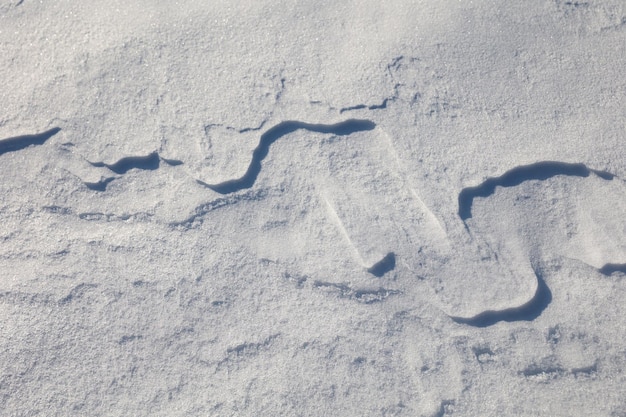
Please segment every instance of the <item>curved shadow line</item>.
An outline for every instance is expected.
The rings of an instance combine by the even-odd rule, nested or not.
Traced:
[[[115,179],[114,177],[109,177],[94,183],[90,182],[84,182],[84,185],[91,190],[96,191],[102,192],[107,190],[106,189],[107,185]]]
[[[39,134],[18,136],[0,140],[0,155],[10,152],[20,150],[32,145],[42,145],[50,138],[58,133],[62,129],[58,127],[55,127]]]
[[[373,130],[376,126],[374,122],[368,120],[350,119],[332,125],[318,124],[312,124],[296,121],[284,121],[269,129],[261,136],[259,144],[254,150],[250,164],[246,172],[241,178],[230,180],[217,184],[209,184],[199,181],[197,182],[221,194],[229,194],[243,189],[250,188],[253,186],[262,168],[262,162],[268,154],[270,146],[278,139],[299,129],[303,129],[319,133],[328,133],[340,136],[345,136],[356,132],[363,131]]]
[[[536,291],[533,297],[526,303],[520,306],[501,310],[487,310],[473,317],[467,318],[451,316],[450,318],[455,322],[461,324],[465,324],[476,327],[487,327],[495,324],[501,321],[511,322],[516,321],[531,321],[539,317],[552,300],[552,293],[539,272],[535,271],[538,283]]]
[[[471,210],[474,198],[479,197],[487,197],[493,194],[497,186],[506,187],[511,187],[519,185],[524,181],[535,180],[545,180],[558,175],[587,177],[592,173],[606,180],[612,180],[615,176],[610,173],[591,169],[581,163],[568,163],[552,161],[543,161],[528,165],[516,167],[504,173],[502,176],[489,178],[478,186],[463,188],[459,194],[458,200],[459,208],[458,213],[462,221],[472,217]]]
[[[132,156],[123,158],[112,164],[107,164],[103,162],[88,162],[95,167],[105,167],[114,172],[121,175],[126,174],[130,169],[153,170],[158,169],[161,161],[171,166],[178,166],[183,164],[183,162],[179,160],[162,158],[156,151],[146,156]],[[95,183],[85,182],[84,183],[88,188],[94,191],[105,191],[108,184],[113,181],[116,177],[109,177]]]

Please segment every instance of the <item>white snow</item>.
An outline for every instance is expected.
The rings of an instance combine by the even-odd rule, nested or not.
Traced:
[[[128,2],[0,0],[0,318],[0,415],[13,416],[477,416],[626,416],[626,11],[623,0],[436,1],[412,0],[331,2],[322,0]]]

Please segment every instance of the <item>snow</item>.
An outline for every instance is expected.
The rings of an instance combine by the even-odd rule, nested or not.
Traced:
[[[500,3],[493,1],[226,1],[128,2],[0,0],[0,175],[0,365],[0,406],[3,415],[322,416],[626,416],[626,302],[626,77],[626,5],[620,0],[577,2],[559,0]]]

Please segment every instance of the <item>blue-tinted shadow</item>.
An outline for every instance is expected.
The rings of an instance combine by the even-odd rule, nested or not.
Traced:
[[[372,121],[364,120],[351,119],[339,123],[330,125],[318,124],[312,124],[295,121],[285,121],[269,129],[261,136],[259,144],[253,152],[252,159],[246,172],[241,178],[230,180],[217,184],[204,184],[209,188],[221,194],[227,194],[236,192],[253,186],[262,168],[262,162],[267,156],[271,145],[278,139],[299,129],[304,129],[312,132],[333,134],[340,136],[349,135],[356,132],[372,130],[376,126]]]
[[[89,162],[95,167],[105,167],[118,174],[125,174],[131,169],[154,170],[159,169],[160,158],[157,152],[154,152],[146,156],[135,156],[123,158],[112,164],[106,164],[102,162]]]
[[[367,269],[367,271],[377,277],[381,277],[388,272],[394,269],[396,263],[395,258],[395,254],[392,252],[390,252],[378,262],[371,267]]]
[[[598,271],[604,275],[609,276],[614,273],[616,272],[620,272],[624,274],[626,274],[626,264],[607,264],[598,270]]]
[[[536,292],[530,301],[520,306],[497,311],[495,310],[487,310],[471,318],[451,317],[451,319],[457,323],[464,324],[476,327],[487,327],[495,324],[501,321],[509,322],[518,321],[531,321],[540,316],[542,312],[546,309],[552,300],[552,294],[540,273],[536,272],[538,283]]]
[[[109,177],[95,183],[88,182],[84,182],[85,186],[94,191],[97,191],[102,192],[106,190],[107,185],[115,179],[116,178],[110,177]]]
[[[50,138],[58,133],[61,129],[56,127],[41,133],[32,135],[26,135],[9,138],[0,141],[0,155],[10,152],[18,151],[32,145],[42,145]]]
[[[587,177],[592,173],[606,180],[610,180],[614,178],[612,174],[605,172],[590,169],[582,163],[576,164],[551,161],[544,161],[533,164],[517,167],[505,172],[502,176],[488,179],[478,186],[465,188],[460,192],[458,197],[459,209],[458,213],[461,219],[465,220],[472,217],[471,211],[474,198],[479,197],[487,197],[493,194],[497,186],[506,187],[511,187],[519,185],[524,181],[535,180],[545,180],[558,175],[570,176]]]

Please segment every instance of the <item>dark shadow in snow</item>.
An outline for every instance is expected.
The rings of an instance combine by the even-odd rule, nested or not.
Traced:
[[[501,321],[511,322],[516,321],[531,321],[539,317],[552,300],[552,294],[540,273],[535,271],[538,283],[536,291],[533,297],[526,303],[518,307],[514,307],[502,310],[487,310],[473,317],[467,318],[450,316],[452,320],[460,324],[465,324],[476,327],[487,327],[495,324]]]
[[[217,184],[209,184],[198,182],[213,190],[221,194],[230,194],[253,186],[262,168],[262,162],[268,154],[270,147],[275,141],[284,136],[300,129],[304,129],[312,132],[323,133],[327,133],[342,136],[349,135],[356,132],[371,130],[375,128],[376,124],[368,120],[350,119],[339,123],[330,125],[320,124],[312,124],[296,121],[285,121],[269,129],[261,136],[259,144],[255,149],[249,166],[246,172],[241,178],[230,180]]]
[[[161,158],[157,152],[153,152],[146,156],[133,156],[123,158],[112,164],[107,164],[103,162],[88,162],[95,167],[105,167],[117,174],[122,175],[133,169],[150,170],[155,170],[159,168],[161,161],[171,166],[183,165],[183,162],[179,160]],[[89,189],[100,192],[105,191],[108,184],[116,178],[110,177],[95,183],[84,182],[84,183]]]
[[[478,186],[465,188],[460,192],[458,197],[459,209],[458,214],[463,221],[472,217],[471,210],[474,198],[479,197],[487,197],[493,194],[497,186],[506,187],[511,187],[519,185],[524,181],[535,180],[545,180],[558,175],[587,177],[592,173],[606,180],[614,179],[614,175],[606,172],[593,170],[581,163],[576,164],[551,161],[543,161],[532,164],[517,167],[505,172],[502,176],[488,179]]]
[[[0,156],[5,153],[17,151],[33,145],[42,145],[50,138],[58,133],[62,129],[60,128],[56,127],[41,133],[32,135],[26,135],[8,138],[0,141]]]
[[[599,269],[599,272],[603,274],[604,275],[609,276],[616,272],[620,272],[624,274],[626,274],[626,264],[614,264],[610,263],[605,265]]]
[[[107,185],[115,179],[114,177],[110,177],[101,180],[95,183],[88,182],[84,182],[85,186],[94,191],[97,191],[102,192],[106,190]]]
[[[154,152],[146,156],[134,156],[123,158],[112,164],[107,164],[103,162],[90,162],[93,167],[105,167],[118,174],[125,174],[131,169],[154,170],[159,169],[160,159],[157,152]]]
[[[183,161],[172,159],[168,159],[161,157],[159,159],[168,165],[173,166],[178,166],[183,164]]]
[[[385,98],[380,105],[369,105],[361,104],[353,106],[342,108],[340,109],[340,113],[342,113],[348,111],[364,109],[373,110],[386,109],[389,99]]]
[[[395,255],[393,252],[389,252],[388,254],[379,261],[366,270],[377,277],[381,277],[388,272],[395,268]]]

